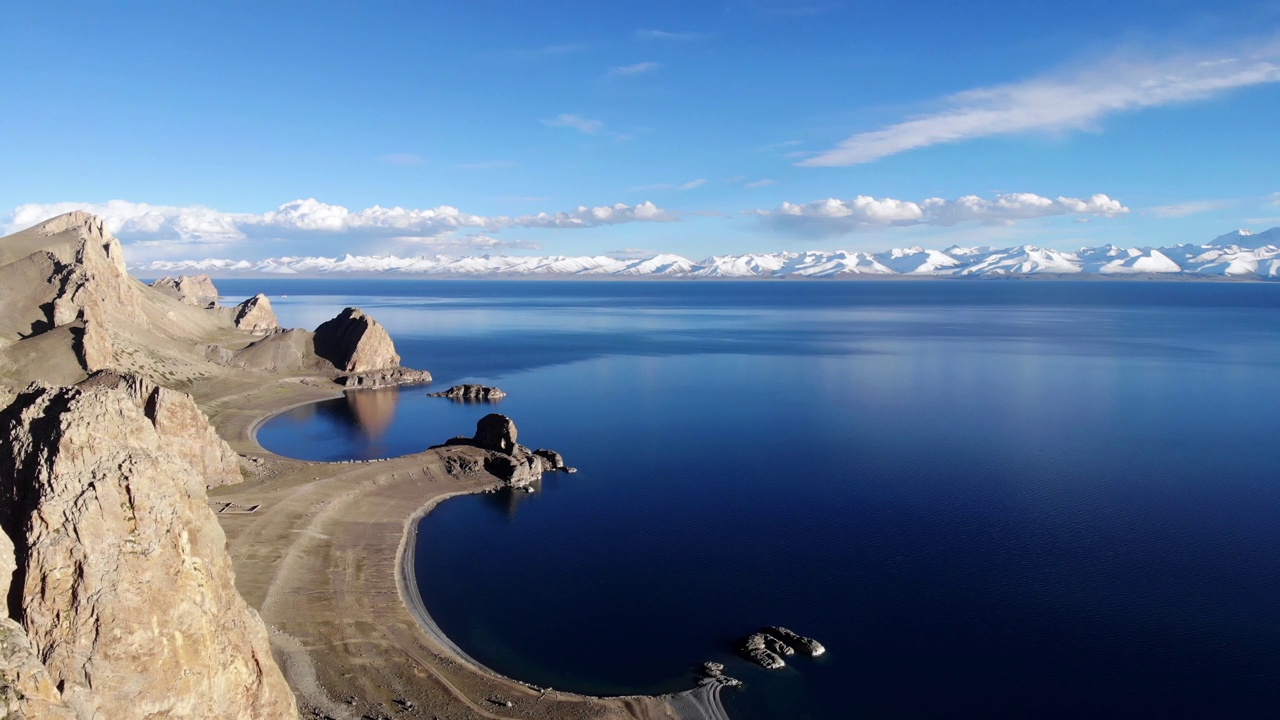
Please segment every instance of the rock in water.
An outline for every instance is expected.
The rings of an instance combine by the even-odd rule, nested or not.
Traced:
[[[359,309],[347,307],[336,317],[320,325],[315,332],[315,350],[318,355],[333,363],[339,370],[358,373],[395,367],[399,365],[401,358],[395,351],[391,338],[382,325]]]
[[[814,639],[802,636],[784,627],[773,626],[763,629],[765,633],[774,637],[794,648],[814,657],[819,656],[825,653],[825,649],[823,645]]]
[[[454,386],[445,391],[429,393],[429,397],[443,397],[456,400],[481,402],[497,400],[505,397],[506,393],[498,388],[475,384],[465,384]]]
[[[265,625],[237,593],[224,534],[206,503],[205,485],[223,482],[220,451],[208,456],[207,440],[213,430],[184,395],[154,388],[135,378],[100,372],[75,387],[54,388],[37,384],[25,389],[0,416],[0,524],[19,549],[10,606],[63,698],[83,718],[295,718],[295,698],[271,656]]]
[[[517,431],[514,421],[505,415],[493,413],[485,416],[477,424],[477,428],[474,440],[476,445],[482,448],[510,454],[517,446]]]
[[[547,449],[538,449],[533,451],[533,454],[541,458],[543,462],[543,466],[544,470],[558,470],[563,471],[567,469],[562,456],[559,452]]]
[[[781,656],[773,652],[766,647],[767,636],[762,633],[755,633],[739,641],[737,649],[743,657],[758,664],[767,669],[779,669],[785,667],[785,662]]]
[[[279,323],[268,298],[260,293],[236,306],[234,318],[234,323],[237,328],[258,332],[274,330],[279,328]]]
[[[165,277],[152,283],[150,287],[187,304],[203,308],[218,308],[218,292],[209,275],[205,274],[191,276]]]

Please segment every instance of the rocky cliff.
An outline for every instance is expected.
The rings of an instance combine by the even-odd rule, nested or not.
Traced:
[[[36,654],[21,625],[9,617],[7,610],[0,611],[0,718],[7,720],[72,720],[75,716],[71,709],[65,704],[52,679]],[[8,597],[12,573],[16,569],[13,545],[6,533],[0,532],[0,597]]]
[[[223,533],[207,504],[204,486],[227,481],[235,458],[209,442],[212,430],[188,397],[132,378],[104,371],[73,387],[31,386],[0,414],[0,525],[18,548],[9,608],[48,674],[78,718],[295,718],[294,698],[272,658],[264,625],[237,593]],[[7,665],[23,662],[19,653],[5,655]]]
[[[260,293],[237,305],[235,309],[234,322],[237,328],[258,332],[270,331],[279,328],[279,322],[268,298]]]
[[[320,325],[315,332],[315,352],[340,370],[353,373],[364,373],[398,366],[401,358],[396,352],[390,336],[382,325],[359,309],[350,307],[345,309],[336,317]]]

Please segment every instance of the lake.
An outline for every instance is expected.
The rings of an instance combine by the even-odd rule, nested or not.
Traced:
[[[500,672],[532,683],[597,694],[674,691],[690,686],[696,664],[717,659],[747,687],[724,695],[733,718],[1275,718],[1280,711],[1280,413],[1280,285],[1109,281],[692,282],[229,280],[217,284],[230,297],[268,292],[284,325],[314,327],[347,305],[360,306],[388,326],[407,365],[432,371],[435,391],[463,381],[499,385],[509,396],[496,405],[465,405],[427,396],[422,387],[362,392],[279,415],[258,433],[265,448],[294,457],[328,460],[393,456],[473,433],[476,419],[493,410],[513,417],[523,444],[560,450],[579,473],[547,475],[535,494],[506,492],[448,500],[421,521],[417,559],[424,600],[442,629],[472,656]],[[769,623],[788,626],[827,645],[826,657],[790,659],[787,669],[768,673],[735,658],[731,642]]]

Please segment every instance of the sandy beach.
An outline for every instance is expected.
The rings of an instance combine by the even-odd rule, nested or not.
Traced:
[[[272,415],[292,407],[342,395],[334,386],[316,379],[292,378],[262,385],[228,380],[198,388],[196,396],[221,434],[256,470],[244,483],[211,490],[209,499],[227,536],[228,549],[235,566],[237,588],[269,625],[274,653],[298,699],[303,716],[358,720],[363,717],[618,718],[726,718],[714,687],[704,686],[672,696],[596,698],[532,686],[501,676],[476,663],[439,631],[419,597],[412,571],[416,522],[437,504],[452,496],[497,489],[499,482],[489,474],[455,478],[445,471],[445,454],[469,452],[467,448],[445,448],[374,462],[314,463],[280,457],[264,450],[255,439],[256,428]]]

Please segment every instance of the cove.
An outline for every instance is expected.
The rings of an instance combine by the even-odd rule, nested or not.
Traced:
[[[445,633],[484,665],[525,681],[594,694],[682,690],[703,660],[720,660],[748,687],[724,695],[733,717],[1263,716],[1280,708],[1274,649],[1280,636],[1272,607],[1280,587],[1280,499],[1269,450],[1280,431],[1275,412],[1280,331],[1274,286],[1105,283],[684,284],[680,283],[451,283],[329,287],[310,295],[298,280],[279,314],[312,312],[317,305],[377,303],[409,364],[436,372],[435,390],[465,379],[499,385],[510,395],[495,407],[457,405],[414,388],[383,392],[374,403],[359,395],[269,421],[258,437],[272,451],[375,457],[413,452],[473,429],[477,417],[495,409],[517,420],[522,443],[561,450],[579,474],[546,476],[538,493],[451,498],[421,521],[417,554],[427,606]],[[748,666],[728,652],[731,641],[763,624],[782,624],[823,641],[830,653],[771,674]],[[336,438],[365,438],[337,451]]]

